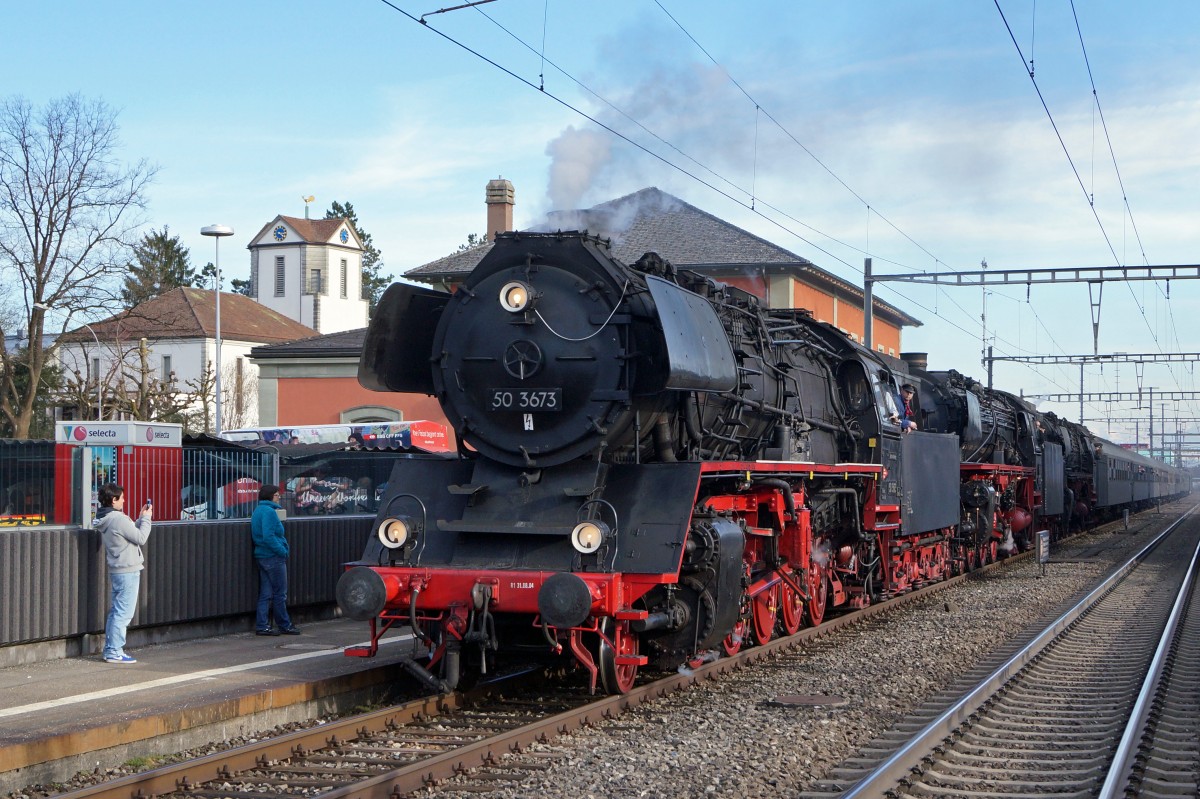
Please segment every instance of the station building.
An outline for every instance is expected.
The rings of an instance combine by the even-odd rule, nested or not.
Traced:
[[[861,344],[864,332],[863,289],[830,273],[804,258],[652,186],[584,210],[554,212],[531,230],[582,230],[611,240],[614,257],[629,264],[653,250],[678,268],[694,271],[756,295],[768,307],[778,309],[802,308],[810,311],[818,321],[830,323]],[[490,251],[491,243],[455,253],[407,272],[405,278],[449,291]],[[920,326],[922,322],[876,297],[873,302],[873,342],[875,350],[898,358],[902,328]],[[511,182],[502,179],[489,182],[486,193],[489,241],[495,232],[513,230],[514,191]]]
[[[534,230],[582,229],[612,239],[614,256],[629,264],[652,249],[678,267],[693,270],[755,294],[770,308],[808,308],[819,321],[829,322],[861,343],[864,323],[862,289],[787,250],[654,187],[585,209],[552,214]],[[372,393],[357,384],[357,365],[366,329],[359,328],[299,341],[254,347],[250,355],[259,373],[259,416],[261,425],[339,423],[428,419],[449,425],[435,399],[424,395]],[[490,250],[494,232],[514,230],[515,189],[509,180],[499,179],[488,182],[485,192],[487,242],[409,270],[404,278],[450,292]],[[889,303],[874,299],[874,341],[877,351],[895,357],[900,353],[902,328],[922,323]]]

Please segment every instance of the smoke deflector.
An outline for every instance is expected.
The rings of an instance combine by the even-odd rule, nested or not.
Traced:
[[[646,280],[661,323],[669,362],[669,371],[664,389],[707,392],[722,392],[735,390],[738,384],[737,366],[728,337],[711,304],[703,298],[661,278],[646,274]]]

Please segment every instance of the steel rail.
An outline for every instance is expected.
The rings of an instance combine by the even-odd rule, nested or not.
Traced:
[[[392,797],[491,763],[498,754],[518,752],[530,744],[547,740],[621,713],[637,705],[665,697],[704,681],[710,681],[773,655],[795,649],[834,632],[895,611],[966,581],[1031,559],[1035,551],[1031,550],[838,617],[792,635],[775,639],[703,665],[644,684],[623,695],[604,697],[582,706],[463,746],[320,794],[323,799],[344,799],[350,797]],[[167,793],[196,790],[200,785],[215,780],[229,781],[238,771],[267,768],[268,762],[296,758],[374,733],[385,732],[401,724],[426,719],[471,706],[486,688],[470,694],[456,693],[421,698],[403,705],[335,721],[184,762],[165,766],[59,795],[55,799],[139,799]],[[1102,531],[1103,526],[1085,532]]]
[[[1106,579],[1053,622],[976,686],[918,732],[902,746],[841,795],[841,799],[862,799],[881,796],[913,771],[935,743],[946,739],[1003,686],[1012,679],[1050,643],[1069,627],[1088,609],[1119,582],[1171,533],[1199,508],[1198,504],[1193,506],[1125,562],[1112,570]]]
[[[297,751],[305,749],[313,750],[327,746],[339,735],[350,737],[386,730],[393,725],[443,713],[463,706],[463,695],[455,694],[420,698],[404,704],[306,729],[183,762],[154,769],[58,795],[58,799],[84,799],[90,797],[108,797],[112,799],[127,799],[131,796],[151,796],[189,789],[210,780],[227,778],[229,774],[257,767],[270,760],[282,760],[295,756]]]
[[[1126,727],[1115,752],[1105,780],[1098,794],[1098,799],[1114,799],[1119,796],[1127,796],[1137,755],[1137,746],[1145,730],[1146,722],[1152,711],[1152,703],[1159,689],[1168,658],[1174,648],[1176,634],[1197,578],[1197,564],[1200,557],[1200,543],[1198,543],[1156,650]]]

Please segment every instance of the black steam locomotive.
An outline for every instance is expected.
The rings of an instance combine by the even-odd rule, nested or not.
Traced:
[[[1120,451],[1005,394],[987,391],[958,375],[929,372],[871,352],[803,310],[767,310],[751,294],[674,267],[651,252],[629,267],[610,257],[606,241],[574,233],[505,233],[454,294],[397,284],[384,295],[366,338],[358,377],[368,389],[436,395],[461,442],[458,457],[398,459],[364,556],[343,574],[336,593],[344,614],[371,623],[371,643],[347,654],[373,655],[380,636],[395,623],[409,623],[430,649],[428,663],[409,665],[441,690],[480,676],[506,651],[568,652],[595,688],[625,693],[642,665],[669,670],[710,652],[728,652],[821,622],[830,606],[866,606],[996,557],[1038,521],[1063,526],[1102,505],[1089,469]],[[1148,497],[1131,495],[1126,503],[1184,492],[1183,476],[1149,460]],[[896,398],[902,382],[917,386],[916,432],[902,433]]]

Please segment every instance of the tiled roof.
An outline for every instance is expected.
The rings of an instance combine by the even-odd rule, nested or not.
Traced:
[[[358,328],[284,343],[254,347],[251,352],[251,357],[257,359],[288,358],[299,358],[312,356],[333,357],[360,357],[367,328]]]
[[[654,251],[678,267],[710,274],[725,274],[740,267],[803,273],[808,281],[859,298],[864,295],[861,288],[817,266],[807,259],[717,217],[657,188],[651,187],[583,210],[552,212],[538,230],[586,230],[592,234],[612,239],[612,255],[630,265],[648,251]],[[420,281],[455,280],[469,273],[491,249],[491,243],[449,255],[409,271],[404,276]],[[891,312],[902,324],[916,326],[922,322],[876,297],[874,307]]]
[[[557,212],[550,214],[548,228],[553,229],[585,228],[596,235],[613,238],[613,255],[625,263],[632,263],[651,249],[677,266],[691,268],[696,265],[741,264],[792,264],[811,265],[810,261],[656,188],[650,187],[580,212]]]
[[[464,275],[472,271],[479,262],[492,248],[494,244],[490,242],[456,252],[408,271],[405,276],[416,280],[441,278],[445,276]]]
[[[215,338],[216,302],[214,292],[194,287],[175,288],[119,314],[90,325],[98,338],[106,340],[130,340],[143,337],[153,339],[176,338]],[[316,336],[316,331],[262,305],[245,295],[221,292],[221,336],[226,339],[268,343],[286,342]],[[59,342],[91,341],[91,334],[83,327],[62,334]]]
[[[322,219],[307,219],[280,215],[266,225],[253,237],[252,242],[257,241],[265,234],[268,229],[277,225],[279,221],[286,222],[288,226],[292,228],[300,238],[301,242],[325,244],[330,242],[336,232],[348,220],[344,218]],[[353,227],[348,225],[348,229],[353,233]],[[288,241],[287,244],[295,244],[295,241]]]

